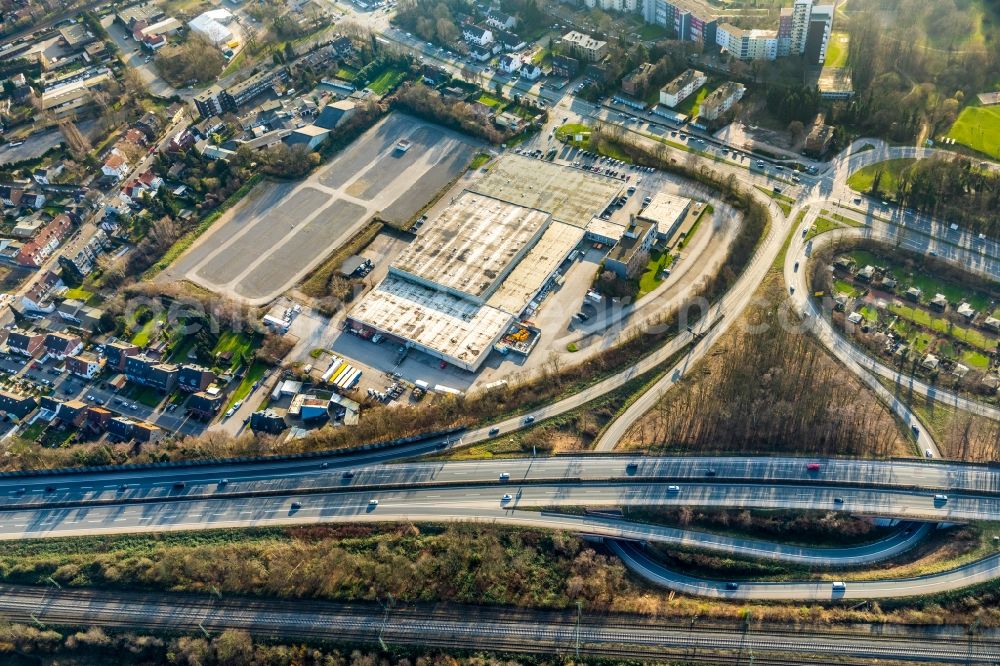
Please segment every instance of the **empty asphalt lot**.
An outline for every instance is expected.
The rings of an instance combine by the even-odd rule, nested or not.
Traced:
[[[229,212],[164,274],[169,279],[187,279],[210,290],[256,304],[267,303],[303,278],[331,252],[358,231],[376,213],[388,221],[403,222],[410,218],[465,169],[480,145],[473,140],[404,114],[392,114],[359,138],[332,161],[301,182],[263,184]],[[413,143],[405,153],[394,150],[398,140],[406,138]]]

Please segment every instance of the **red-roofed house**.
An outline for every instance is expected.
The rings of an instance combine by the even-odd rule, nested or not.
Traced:
[[[117,180],[121,180],[127,175],[129,167],[126,157],[115,148],[108,156],[102,166],[102,175],[107,178],[113,178]]]
[[[24,244],[16,259],[17,263],[27,267],[38,268],[49,258],[72,228],[71,219],[65,214],[60,214],[50,222],[30,241]]]

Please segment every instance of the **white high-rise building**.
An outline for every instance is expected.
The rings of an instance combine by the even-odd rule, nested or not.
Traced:
[[[795,0],[792,10],[791,25],[791,36],[790,53],[793,55],[801,55],[805,50],[809,32],[810,17],[812,12],[813,0]]]

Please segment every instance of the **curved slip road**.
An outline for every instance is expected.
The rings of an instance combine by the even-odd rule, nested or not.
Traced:
[[[843,589],[838,589],[829,581],[769,582],[739,582],[737,589],[729,589],[727,582],[701,579],[674,572],[649,557],[637,546],[631,543],[609,540],[606,545],[621,558],[625,566],[648,581],[672,590],[698,596],[740,600],[794,600],[835,601],[847,599],[866,599],[897,598],[930,595],[1000,579],[1000,554],[996,554],[947,571],[914,578],[871,581],[851,581],[845,576]]]

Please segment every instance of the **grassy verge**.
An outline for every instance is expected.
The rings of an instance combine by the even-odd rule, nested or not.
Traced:
[[[497,456],[510,457],[520,457],[557,452],[589,450],[600,436],[603,430],[664,375],[690,348],[686,347],[670,358],[646,373],[630,380],[617,389],[564,414],[539,422],[531,427],[500,437],[451,451],[433,459],[442,460],[467,460],[492,458]]]
[[[490,155],[485,153],[478,153],[473,159],[469,167],[470,170],[474,171],[480,168],[487,163],[490,159]]]
[[[871,192],[876,176],[881,173],[879,185],[879,192],[891,194],[895,192],[898,186],[900,176],[904,170],[916,162],[914,158],[900,158],[877,163],[864,167],[853,173],[848,178],[847,183],[851,188],[859,192]]]
[[[795,200],[787,196],[774,191],[774,190],[756,184],[754,187],[774,200],[781,210],[784,212],[785,216],[789,215],[794,204]]]
[[[227,408],[231,407],[237,402],[245,399],[250,393],[253,384],[264,376],[268,366],[261,361],[255,360],[250,367],[237,388],[233,392],[227,405]]]
[[[260,174],[255,174],[235,192],[226,199],[222,204],[209,214],[193,229],[185,234],[178,240],[164,253],[163,257],[144,273],[143,279],[148,280],[167,267],[185,251],[226,212],[250,192],[264,177]]]

